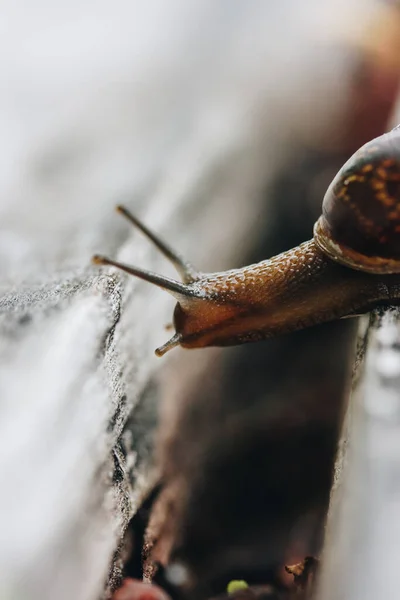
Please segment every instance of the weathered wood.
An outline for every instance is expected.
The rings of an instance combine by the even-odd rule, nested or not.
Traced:
[[[45,0],[22,6],[12,0],[2,4],[8,25],[0,39],[2,71],[8,82],[1,94],[2,138],[8,145],[1,155],[0,250],[0,532],[0,594],[10,599],[89,600],[100,596],[120,533],[149,483],[150,450],[156,418],[158,372],[162,364],[152,352],[167,336],[162,327],[169,321],[173,304],[166,295],[112,270],[90,267],[90,256],[97,251],[170,275],[172,271],[145,240],[112,212],[113,204],[122,200],[202,268],[212,270],[236,265],[250,235],[255,235],[262,190],[277,164],[287,155],[286,138],[309,139],[330,123],[340,99],[327,106],[327,99],[337,86],[333,72],[342,75],[347,61],[341,54],[315,51],[314,31],[318,23],[330,23],[340,9],[337,1],[321,11],[319,2],[310,2],[311,22],[303,20],[304,3],[288,2],[283,36],[280,13],[265,3],[174,0],[133,4],[125,0],[113,4],[69,2],[68,15]]]
[[[400,313],[397,308],[383,313],[373,313],[371,327],[367,329],[365,320],[360,329],[358,356],[353,387],[338,457],[325,547],[323,572],[319,597],[325,600],[354,599],[399,598],[397,568],[400,557],[399,542],[399,501],[398,482],[400,475],[400,430],[399,426],[400,394]]]

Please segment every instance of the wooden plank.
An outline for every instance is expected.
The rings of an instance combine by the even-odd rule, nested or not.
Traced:
[[[360,330],[358,361],[355,373],[355,381],[347,413],[337,464],[337,469],[331,504],[320,593],[319,597],[329,600],[361,598],[365,600],[378,598],[393,599],[398,598],[398,580],[397,567],[400,557],[399,542],[400,504],[399,500],[400,456],[400,309],[392,309],[385,312],[373,312],[371,325],[366,334],[365,320]]]
[[[315,53],[315,24],[330,24],[339,11],[337,2],[322,10],[318,1],[309,2],[314,19],[303,20],[304,5],[288,2],[284,37],[280,29],[281,14],[266,3],[225,3],[179,0],[133,4],[127,0],[112,4],[71,0],[65,13],[45,0],[31,5],[6,0],[3,7],[7,23],[0,40],[2,71],[7,83],[0,99],[3,138],[8,148],[0,155],[0,390],[0,572],[1,594],[10,599],[90,600],[101,595],[118,538],[149,482],[150,451],[158,401],[158,378],[162,363],[153,356],[153,349],[165,340],[164,324],[170,320],[173,304],[169,297],[115,271],[90,267],[90,256],[98,251],[170,275],[172,271],[144,238],[111,212],[114,203],[125,200],[135,212],[204,269],[215,270],[237,265],[244,251],[265,223],[258,223],[265,188],[278,164],[292,151],[293,137],[309,139],[329,125],[338,105],[326,107],[326,97],[346,68],[346,57],[330,52]]]

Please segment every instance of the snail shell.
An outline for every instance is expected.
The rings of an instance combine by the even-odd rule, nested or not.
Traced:
[[[393,130],[365,144],[348,160],[333,180],[324,197],[321,216],[314,226],[314,240],[318,247],[333,260],[357,270],[373,273],[400,273],[400,126]]]

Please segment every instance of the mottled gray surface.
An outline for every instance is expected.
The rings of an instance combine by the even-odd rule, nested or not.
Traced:
[[[395,309],[382,314],[374,313],[372,317],[372,325],[366,338],[365,334],[367,322],[363,323],[360,332],[360,362],[357,368],[354,387],[346,416],[346,422],[338,458],[336,476],[333,491],[321,586],[321,597],[325,600],[357,599],[372,600],[377,598],[394,599],[399,598],[398,567],[400,556],[400,383],[400,311]]]
[[[90,256],[97,251],[171,275],[172,271],[143,238],[112,212],[113,205],[122,200],[203,268],[212,270],[236,265],[250,231],[255,236],[259,193],[294,140],[313,138],[338,114],[342,97],[336,81],[347,72],[342,56],[331,51],[326,44],[343,22],[351,22],[348,2],[283,2],[273,6],[266,2],[181,0],[141,2],[70,2],[62,7],[45,0],[33,3],[5,0],[0,28],[0,64],[2,75],[0,102],[1,145],[0,159],[0,596],[9,599],[91,600],[100,597],[119,534],[149,481],[149,451],[157,401],[157,374],[163,363],[155,358],[152,350],[168,337],[163,325],[169,321],[173,304],[167,296],[114,271],[90,267]],[[123,431],[129,413],[133,426]],[[113,478],[116,469],[124,476]]]

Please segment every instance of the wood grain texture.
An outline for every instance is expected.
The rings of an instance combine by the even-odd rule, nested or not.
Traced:
[[[335,483],[333,488],[324,557],[320,594],[325,600],[335,600],[346,597],[350,600],[361,597],[367,600],[378,597],[393,598],[398,597],[398,581],[396,568],[399,558],[399,537],[398,482],[400,469],[399,451],[400,369],[400,316],[398,308],[372,314],[370,329],[367,318],[360,329],[359,346],[353,389],[347,413],[337,461]]]
[[[92,600],[101,596],[121,533],[150,481],[151,447],[159,396],[158,375],[163,364],[153,356],[153,349],[164,341],[164,325],[170,318],[173,302],[160,292],[109,269],[97,270],[90,265],[90,256],[97,251],[169,275],[172,271],[144,239],[113,213],[113,205],[122,201],[205,271],[236,266],[250,239],[265,223],[257,223],[262,194],[276,166],[288,155],[294,137],[311,136],[330,124],[340,104],[334,73],[343,74],[347,62],[341,53],[315,52],[316,23],[332,24],[331,16],[350,4],[333,2],[323,11],[319,2],[310,2],[311,21],[302,18],[304,7],[288,0],[284,6],[285,36],[279,28],[283,11],[261,4],[177,0],[136,4],[123,0],[112,4],[71,2],[60,10],[46,0],[29,5],[7,0],[2,8],[7,17],[0,43],[4,84],[0,104],[3,149],[0,155],[0,570],[1,594],[8,599]],[[114,564],[112,576],[118,578],[118,564]]]

